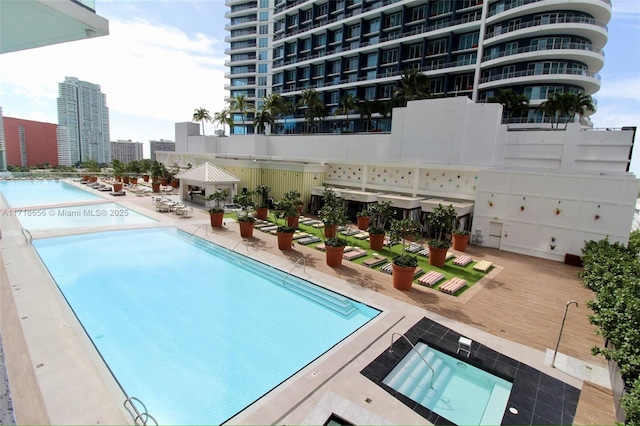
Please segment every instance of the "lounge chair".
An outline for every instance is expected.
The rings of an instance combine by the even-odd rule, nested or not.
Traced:
[[[441,280],[445,278],[445,276],[441,273],[433,270],[428,272],[424,275],[418,279],[418,283],[429,287],[432,287]]]
[[[269,232],[277,230],[277,226],[275,225],[270,225],[272,226],[268,226],[259,228],[260,230],[260,231],[268,233]]]
[[[117,191],[115,192],[110,192],[110,195],[113,196],[126,196],[126,192],[124,191]]]
[[[369,233],[367,232],[360,232],[358,233],[353,235],[353,238],[360,240],[363,240],[369,237]]]
[[[426,257],[429,257],[429,249],[423,249],[419,251],[418,250],[418,255]]]
[[[439,288],[439,290],[445,293],[453,295],[462,288],[466,286],[466,281],[460,278],[455,277],[449,280],[442,284]]]
[[[351,261],[353,260],[367,255],[367,251],[360,249],[356,249],[349,252],[343,254],[343,259]]]
[[[423,249],[423,246],[420,244],[413,242],[411,242],[409,246],[405,247],[405,251],[412,253],[416,253]]]
[[[461,266],[465,266],[469,264],[473,260],[470,256],[466,255],[460,255],[452,262],[454,265]]]
[[[347,229],[342,231],[341,230],[341,234],[345,236],[352,236],[357,234],[360,233],[360,230],[356,229]]]
[[[393,264],[391,263],[387,263],[380,268],[380,271],[391,275],[393,274]],[[419,267],[417,267],[414,271],[413,279],[419,276],[424,273],[423,269]]]
[[[361,265],[363,265],[370,268],[386,263],[388,259],[385,257],[372,257],[372,258],[364,260]]]
[[[307,237],[308,237],[312,234],[310,234],[304,232],[300,232],[296,231],[293,236],[293,239],[296,240]]]
[[[473,269],[478,271],[485,272],[485,273],[493,266],[492,262],[486,260],[482,260],[473,266]]]
[[[322,244],[318,244],[315,246],[315,250],[316,249],[320,251],[326,251],[326,247],[325,243],[320,243]]]
[[[322,241],[321,240],[319,237],[313,236],[308,236],[310,237],[305,237],[298,240],[297,241],[299,244],[306,245],[312,244],[318,242]]]

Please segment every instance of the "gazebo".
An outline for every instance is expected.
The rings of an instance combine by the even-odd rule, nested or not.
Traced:
[[[184,201],[192,201],[206,206],[206,197],[218,190],[223,190],[227,192],[228,196],[227,202],[230,203],[233,197],[237,192],[238,183],[243,182],[239,178],[208,162],[206,162],[197,166],[179,173],[175,176],[180,182],[180,199]],[[189,199],[189,187],[200,189],[194,193],[193,200]]]

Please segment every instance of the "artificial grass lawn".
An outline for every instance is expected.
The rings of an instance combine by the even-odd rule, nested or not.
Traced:
[[[432,289],[438,291],[440,286],[450,279],[456,277],[463,279],[468,283],[453,295],[458,296],[462,294],[487,274],[485,273],[473,270],[473,266],[478,262],[471,262],[465,266],[457,266],[452,263],[455,258],[448,260],[442,268],[440,268],[430,265],[427,257],[421,256],[416,254],[418,261],[418,267],[422,268],[425,273],[434,270],[442,273],[446,277],[431,288]],[[374,252],[381,256],[387,257],[389,263],[394,256],[400,254],[403,249],[402,244],[396,244],[391,247],[384,246],[381,251],[374,251],[369,248],[369,241],[356,239],[351,236],[347,237],[341,235],[341,238],[345,240],[349,246],[357,247],[367,251],[367,255],[350,261],[361,265],[363,261],[372,258]],[[324,241],[323,229],[299,223],[298,229],[309,234],[314,235],[320,238]],[[379,270],[384,263],[371,269]],[[277,224],[270,215],[268,221]],[[417,282],[419,276],[414,279],[414,283],[423,286]],[[315,248],[315,247],[318,243],[306,245]]]

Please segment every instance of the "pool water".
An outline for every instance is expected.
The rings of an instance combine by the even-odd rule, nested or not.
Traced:
[[[97,195],[62,181],[34,180],[27,181],[0,181],[0,190],[11,207],[15,208],[35,206],[42,206],[71,203],[75,202],[94,201],[104,199]]]
[[[229,419],[371,320],[379,311],[240,255],[172,228],[118,231],[36,240],[32,243],[88,335],[125,392],[142,400],[150,413],[162,424],[220,424]]]
[[[512,383],[429,347],[424,342],[419,342],[415,345],[416,351],[411,350],[382,382],[432,411],[458,425],[492,425],[501,424],[512,387]],[[421,355],[431,368],[427,366],[417,353]]]
[[[54,208],[40,209],[31,209],[22,211],[16,210],[14,214],[17,216],[23,227],[32,230],[67,228],[92,226],[123,225],[151,223],[157,222],[155,220],[124,207],[116,203],[98,203],[95,204],[68,206]]]

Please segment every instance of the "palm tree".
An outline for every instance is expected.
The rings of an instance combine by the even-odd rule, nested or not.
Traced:
[[[192,121],[201,123],[202,135],[204,135],[204,122],[207,121],[211,122],[211,116],[209,115],[209,111],[203,108],[199,108],[194,110]]]
[[[368,126],[368,130],[371,131],[372,123],[372,116],[375,111],[375,101],[371,101],[366,99],[359,101],[357,109],[360,115],[360,119],[365,122],[369,124]]]
[[[545,115],[549,115],[551,124],[551,128],[554,128],[554,121],[557,126],[561,115],[565,113],[565,103],[563,99],[563,94],[557,92],[549,96],[547,100],[541,103],[537,110],[541,111]]]
[[[265,124],[270,124],[268,125],[273,126],[274,122],[273,116],[269,110],[265,108],[265,105],[263,105],[256,114],[254,120],[254,124],[256,133],[265,134]]]
[[[565,128],[568,124],[568,122],[573,120],[577,114],[580,120],[584,114],[588,111],[595,112],[595,108],[592,97],[589,95],[585,95],[582,91],[577,94],[569,93],[565,93],[563,96],[563,100],[567,114],[569,115]]]
[[[341,115],[346,115],[346,120],[347,127],[349,122],[349,116],[350,112],[357,108],[358,99],[351,94],[346,94],[339,99],[339,107],[334,111],[334,116]],[[345,126],[343,126],[343,130],[345,130]]]
[[[297,105],[298,108],[304,108],[305,120],[310,131],[312,131],[314,122],[317,117],[320,120],[326,116],[325,106],[319,94],[313,89],[305,89],[302,93]]]
[[[400,80],[400,86],[395,90],[393,98],[397,100],[399,106],[406,106],[407,102],[413,100],[417,100],[430,98],[431,96],[429,89],[429,81],[428,77],[420,72],[416,68],[405,69]]]
[[[280,119],[284,116],[293,113],[293,108],[290,102],[286,99],[280,95],[276,93],[271,93],[264,97],[264,101],[263,108],[270,113],[273,120],[271,124],[274,125],[276,120]]]
[[[219,112],[215,113],[214,114],[212,121],[213,123],[217,123],[221,125],[222,125],[224,131],[224,125],[228,125],[230,129],[230,133],[232,132],[234,123],[229,110],[228,109],[224,109]]]
[[[512,118],[514,114],[518,114],[520,117],[528,112],[529,108],[529,99],[523,94],[518,93],[510,89],[502,90],[504,89],[498,89],[497,94],[489,99],[488,102],[493,103],[498,103],[502,104],[504,108],[504,112],[506,116],[507,122]]]
[[[230,111],[235,112],[240,112],[243,126],[244,128],[245,122],[245,115],[249,112],[253,111],[253,103],[249,101],[246,95],[238,95],[230,99]]]

